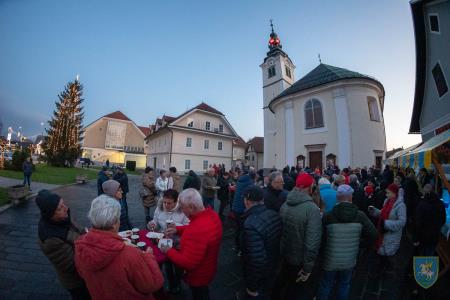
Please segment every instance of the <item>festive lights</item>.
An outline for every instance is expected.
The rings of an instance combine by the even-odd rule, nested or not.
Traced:
[[[80,143],[82,132],[83,108],[81,105],[84,99],[82,99],[82,86],[77,79],[73,82],[69,82],[66,86],[64,91],[58,95],[59,102],[55,102],[56,106],[53,118],[49,121],[50,129],[46,130],[48,135],[43,144],[43,148],[49,164],[59,166],[72,166],[74,161],[81,155],[81,147]]]

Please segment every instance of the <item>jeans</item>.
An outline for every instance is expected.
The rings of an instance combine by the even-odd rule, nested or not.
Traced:
[[[210,198],[211,197],[203,197],[203,203],[205,207],[205,208],[209,206],[210,207],[214,210],[214,197]]]
[[[317,296],[317,300],[327,300],[330,295],[332,290],[335,285],[336,287],[336,300],[344,300],[348,299],[350,289],[350,285],[352,276],[353,268],[345,270],[337,271],[325,271],[321,279]]]
[[[204,286],[196,287],[190,286],[191,291],[193,298],[193,300],[208,300],[210,299],[209,294],[209,290],[208,286]]]
[[[29,189],[30,188],[30,184],[31,182],[30,177],[31,179],[31,174],[29,175],[24,174],[23,186],[24,185],[28,184]]]

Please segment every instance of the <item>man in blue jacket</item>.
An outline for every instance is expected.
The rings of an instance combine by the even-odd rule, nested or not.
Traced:
[[[243,197],[246,210],[243,216],[244,221],[242,229],[241,238],[242,255],[244,280],[246,289],[243,296],[238,299],[262,299],[266,295],[266,291],[270,290],[274,279],[273,272],[278,263],[280,254],[280,241],[282,226],[282,222],[279,215],[276,211],[266,208],[263,202],[263,192],[261,188],[255,185],[245,189]]]
[[[254,185],[254,181],[246,169],[243,174],[238,179],[236,186],[232,208],[232,210],[234,213],[236,222],[235,245],[234,251],[235,250],[239,256],[241,255],[240,238],[241,229],[243,221],[241,216],[245,213],[245,208],[243,196],[244,191],[250,186]]]

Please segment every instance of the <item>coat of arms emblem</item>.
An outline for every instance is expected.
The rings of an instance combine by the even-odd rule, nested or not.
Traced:
[[[425,289],[427,289],[433,285],[437,281],[438,277],[439,269],[439,258],[435,256],[431,256],[427,257],[414,257],[413,260],[414,276],[416,281],[419,285]]]

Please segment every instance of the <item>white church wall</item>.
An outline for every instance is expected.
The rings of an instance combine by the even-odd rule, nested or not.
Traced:
[[[385,151],[386,149],[385,131],[380,102],[377,100],[378,109],[380,116],[380,122],[372,121],[370,117],[367,99],[368,96],[374,97],[375,99],[379,100],[378,94],[376,90],[369,87],[355,85],[350,87],[346,87],[346,96],[348,100],[349,116],[352,145],[352,167],[359,167],[375,165],[375,155],[374,151],[378,150]]]

